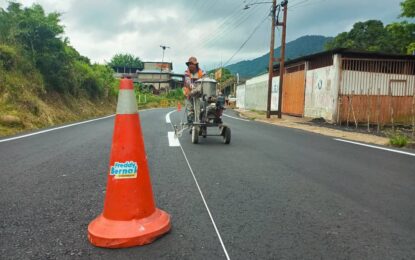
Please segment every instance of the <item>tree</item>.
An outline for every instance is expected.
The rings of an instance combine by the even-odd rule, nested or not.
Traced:
[[[415,24],[404,21],[399,23],[393,23],[386,26],[386,30],[388,34],[388,42],[389,48],[391,52],[405,54],[412,54],[413,49],[411,47],[415,42]]]
[[[139,69],[143,68],[143,66],[142,62],[139,57],[134,57],[133,55],[129,54],[117,54],[113,56],[111,60],[108,64],[111,67],[122,67],[141,68]]]
[[[23,7],[18,3],[10,2],[6,9],[0,8],[0,68],[7,71],[18,70],[25,73],[23,75],[34,75],[39,76],[42,87],[45,86],[47,90],[76,95],[86,93],[92,98],[100,97],[107,93],[114,94],[113,88],[115,81],[112,76],[113,73],[111,69],[103,65],[91,65],[90,60],[86,57],[80,55],[78,51],[70,45],[67,38],[61,39],[64,29],[60,22],[60,14],[55,12],[47,14],[40,5],[35,4],[30,7]]]
[[[348,48],[365,51],[373,51],[400,54],[410,54],[412,49],[410,47],[411,43],[415,42],[415,24],[406,22],[394,23],[388,25],[384,27],[382,21],[372,20],[364,22],[357,22],[350,31],[341,33],[331,40],[326,43],[325,48],[327,49],[342,48]]]
[[[345,32],[340,34],[326,44],[326,49],[343,48],[350,48],[359,50],[376,51],[384,51],[387,46],[387,31],[384,27],[382,22],[377,20],[369,20],[365,22],[356,22],[350,32]]]
[[[353,48],[354,44],[354,42],[351,38],[350,40],[347,32],[342,32],[332,39],[328,41],[327,42],[325,45],[325,49],[345,48]]]
[[[415,0],[404,0],[404,1],[400,3],[402,11],[401,15],[399,16],[403,17],[407,17],[410,18],[415,17]]]

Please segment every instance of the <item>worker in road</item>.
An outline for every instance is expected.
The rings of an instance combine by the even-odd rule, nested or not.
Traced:
[[[199,79],[204,78],[205,74],[202,69],[199,68],[199,64],[196,58],[196,57],[191,56],[186,63],[186,64],[188,68],[185,72],[184,79],[184,83],[183,92],[186,97],[185,104],[187,115],[187,117],[188,123],[192,123],[194,119],[194,111],[193,102],[191,94],[191,92],[194,87],[194,83]]]

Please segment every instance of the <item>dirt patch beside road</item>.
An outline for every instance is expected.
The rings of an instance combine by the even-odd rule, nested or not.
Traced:
[[[241,117],[249,119],[253,119],[260,122],[263,122],[281,126],[299,129],[328,136],[350,140],[355,141],[368,143],[380,145],[389,145],[389,140],[388,138],[371,134],[365,133],[354,132],[331,128],[323,126],[313,122],[311,118],[303,118],[283,115],[281,119],[278,119],[277,116],[272,116],[268,120],[264,112],[251,111],[247,110],[235,109],[236,113],[237,111]]]

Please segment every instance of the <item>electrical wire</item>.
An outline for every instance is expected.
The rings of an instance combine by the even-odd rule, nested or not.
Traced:
[[[260,22],[251,33],[248,37],[242,44],[234,54],[227,60],[223,66],[226,66],[239,52],[246,44],[252,37],[255,33],[260,27],[267,19],[268,17],[268,13],[267,16],[262,20]]]
[[[212,38],[205,42],[204,42],[202,46],[213,46],[215,42],[216,43],[222,40],[223,40],[223,36],[228,35],[228,33],[235,30],[245,23],[247,21],[253,16],[260,12],[252,12],[245,17],[236,21],[236,22],[233,27],[229,27],[216,35]],[[256,9],[258,10],[260,11],[260,9]]]
[[[240,24],[243,19],[244,21],[244,16],[249,15],[249,13],[243,12],[243,8],[238,8],[234,11],[239,11],[239,13],[237,12],[234,14],[238,14],[238,16],[234,16],[229,19],[226,20],[217,27],[218,30],[213,31],[202,41],[202,45],[203,47],[216,40],[222,36],[224,34],[232,29],[236,28],[238,25],[236,24]],[[256,0],[254,0],[249,1],[252,2]]]
[[[197,41],[196,44],[197,46],[199,43],[203,43],[207,40],[205,39],[210,39],[212,36],[217,34],[218,28],[221,32],[227,25],[227,23],[232,22],[237,19],[238,19],[238,11],[241,12],[242,10],[242,5],[234,9],[230,14],[220,21],[218,26],[207,34],[206,34]],[[192,44],[189,43],[187,43],[182,46],[181,50],[185,50],[186,49]],[[194,28],[190,28],[188,31],[193,29]],[[255,0],[250,0],[253,1]]]
[[[301,6],[302,3],[305,3],[309,1],[310,0],[305,0],[301,1],[293,5],[289,6],[289,8],[295,8],[297,6]]]
[[[303,3],[301,6],[299,2],[295,5],[291,7],[287,10],[290,12],[291,12],[293,8],[295,12],[297,10],[298,10],[297,8],[299,7],[303,7],[313,5],[318,2],[323,2],[327,0],[319,0],[307,3],[305,3],[309,1],[310,0],[306,0],[302,2],[301,3]]]

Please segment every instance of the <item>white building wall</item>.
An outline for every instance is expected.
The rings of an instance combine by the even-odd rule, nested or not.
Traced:
[[[331,66],[306,71],[306,80],[304,117],[320,118],[321,117],[329,121],[335,121],[336,117],[339,85],[339,73],[340,59],[338,55],[335,55],[333,65]]]
[[[244,108],[250,110],[266,111],[267,104],[268,88],[268,79],[269,75],[268,74],[263,74],[256,77],[250,79],[246,81],[245,85],[245,89]],[[278,108],[278,97],[279,81],[279,77],[274,77],[272,81],[271,109],[272,111],[276,111]],[[238,98],[237,98],[242,100],[242,97]]]
[[[238,85],[236,91],[236,99],[237,99],[236,103],[236,107],[241,109],[245,109],[245,84],[241,84],[243,85]]]
[[[246,81],[246,94],[245,103],[246,109],[262,111],[266,111],[267,97],[267,90],[268,74],[264,74],[250,79]]]

